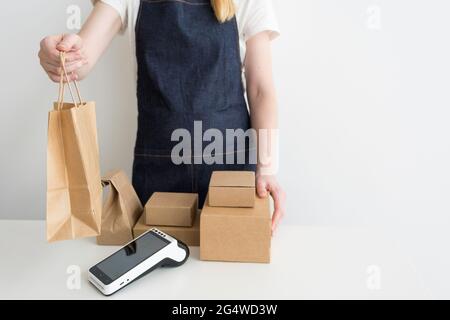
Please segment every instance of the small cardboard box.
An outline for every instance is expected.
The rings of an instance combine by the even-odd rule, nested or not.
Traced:
[[[255,204],[254,208],[236,208],[214,207],[209,206],[206,201],[201,214],[200,220],[200,259],[214,261],[246,262],[265,263],[270,263],[271,229],[271,220],[269,202],[269,197],[265,198],[255,198]]]
[[[170,235],[184,243],[189,246],[200,246],[200,218],[199,213],[194,216],[194,223],[192,227],[184,227],[162,226],[149,226],[145,224],[145,214],[143,214],[136,224],[133,229],[133,234],[135,238],[141,235],[149,230],[153,228],[157,228],[162,231]]]
[[[146,219],[145,221],[147,225],[160,226],[176,226],[191,227],[193,224],[195,215],[198,209],[198,195],[189,193],[169,193],[155,192],[148,201],[144,211]]]
[[[255,204],[255,173],[251,171],[216,171],[212,173],[209,186],[209,206],[214,207],[253,207]]]

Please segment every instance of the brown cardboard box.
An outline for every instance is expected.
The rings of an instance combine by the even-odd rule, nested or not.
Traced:
[[[270,262],[271,230],[271,221],[269,203],[268,197],[263,199],[256,197],[254,208],[236,208],[214,207],[207,205],[208,201],[206,201],[201,214],[200,231],[200,260],[267,263]]]
[[[255,173],[251,171],[216,171],[212,173],[209,186],[209,206],[216,207],[253,207],[255,202]]]
[[[176,226],[191,227],[193,224],[195,215],[198,209],[198,195],[189,193],[169,193],[155,192],[146,204],[145,209],[146,224],[156,226]]]
[[[194,218],[194,223],[192,227],[185,227],[163,226],[149,226],[145,224],[145,214],[142,214],[141,218],[137,222],[133,229],[134,238],[138,237],[152,228],[157,228],[162,231],[170,235],[183,242],[189,246],[200,246],[200,217],[197,213]]]

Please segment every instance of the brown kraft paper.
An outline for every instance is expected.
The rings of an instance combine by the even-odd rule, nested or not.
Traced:
[[[58,102],[54,103],[53,110],[49,112],[48,121],[47,168],[47,206],[46,210],[47,240],[50,242],[96,236],[100,233],[102,201],[102,190],[99,163],[99,153],[97,137],[95,102],[83,102],[76,84],[78,96],[80,103],[76,103],[70,85],[69,86],[74,103],[63,103],[64,85],[61,80]]]
[[[120,170],[113,170],[103,177],[102,182],[104,186],[110,186],[109,195],[103,207],[101,233],[97,238],[98,245],[124,245],[133,239],[133,228],[143,211],[142,205],[133,187],[126,174]]]

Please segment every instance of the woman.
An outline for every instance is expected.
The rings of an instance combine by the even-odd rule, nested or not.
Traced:
[[[94,0],[95,6],[79,34],[49,36],[42,40],[39,55],[42,66],[52,81],[60,81],[61,67],[59,52],[65,52],[65,68],[71,75],[72,80],[82,79],[87,76],[115,35],[120,32],[129,31],[136,57],[138,110],[138,128],[133,169],[133,185],[144,204],[154,191],[189,192],[199,193],[201,204],[205,197],[211,172],[215,170],[256,170],[256,183],[258,196],[265,197],[269,194],[274,198],[274,210],[271,229],[275,230],[285,211],[285,195],[274,175],[265,169],[272,163],[262,163],[259,156],[254,164],[250,161],[252,149],[247,138],[245,145],[239,148],[233,147],[233,154],[212,154],[214,158],[221,155],[227,160],[207,164],[203,151],[183,152],[182,157],[193,161],[174,163],[173,150],[177,143],[173,133],[180,129],[194,136],[199,123],[202,134],[211,129],[224,135],[231,129],[237,132],[252,128],[258,132],[277,128],[277,108],[271,66],[270,41],[279,33],[270,0]],[[248,112],[242,80],[242,65],[245,69],[246,91],[250,112]],[[245,155],[245,161],[237,163],[241,155]],[[206,144],[203,140],[200,143],[204,150]],[[226,140],[227,152],[230,141]]]

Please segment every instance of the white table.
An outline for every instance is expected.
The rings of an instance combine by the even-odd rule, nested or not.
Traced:
[[[280,299],[389,298],[428,298],[412,267],[386,236],[374,230],[353,228],[283,226],[274,237],[272,244],[272,264],[248,264],[207,262],[199,261],[199,248],[191,248],[191,257],[185,265],[176,269],[158,269],[107,299]],[[117,248],[96,246],[94,239],[89,239],[48,244],[45,240],[45,221],[11,221],[0,221],[0,299],[106,299],[86,281],[87,269]],[[81,270],[80,287],[72,280],[76,278],[77,270]]]

